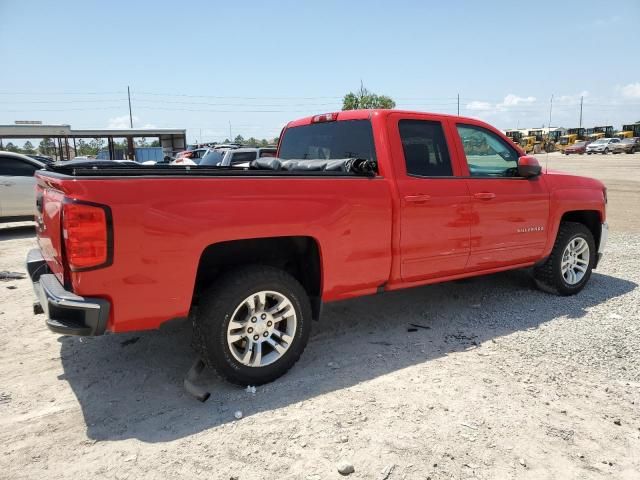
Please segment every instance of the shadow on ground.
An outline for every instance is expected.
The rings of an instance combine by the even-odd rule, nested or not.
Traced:
[[[35,237],[35,227],[33,223],[34,222],[30,222],[26,224],[23,223],[19,224],[3,224],[0,228],[0,241],[11,240],[23,239]]]
[[[474,279],[401,291],[327,305],[320,323],[315,324],[310,342],[300,361],[288,374],[271,384],[259,388],[255,396],[211,376],[202,379],[213,395],[202,405],[183,391],[182,380],[195,356],[190,346],[191,334],[189,325],[174,326],[160,331],[90,338],[60,337],[64,375],[59,379],[68,381],[80,403],[90,438],[100,440],[135,438],[148,442],[162,442],[181,438],[232,421],[234,411],[240,409],[247,416],[279,408],[372,379],[409,366],[421,364],[450,353],[468,350],[479,344],[515,331],[529,329],[562,316],[581,321],[588,308],[629,292],[637,287],[636,283],[596,273],[583,293],[572,297],[555,297],[535,290],[528,272],[514,271]],[[429,327],[408,332],[409,322]],[[336,362],[340,369],[328,368],[327,362]]]

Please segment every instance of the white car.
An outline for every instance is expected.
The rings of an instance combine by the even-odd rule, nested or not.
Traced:
[[[611,149],[611,145],[615,144],[620,142],[620,139],[616,138],[601,138],[587,145],[586,150],[586,154],[598,153],[602,153],[607,154]]]
[[[205,166],[224,166],[247,167],[252,160],[263,157],[274,157],[277,152],[277,148],[271,147],[261,147],[249,148],[242,148],[225,150],[221,149],[209,150],[201,160],[200,165]]]
[[[35,181],[34,176],[36,171],[43,168],[44,164],[25,155],[0,150],[0,222],[26,221],[34,219],[35,207]]]

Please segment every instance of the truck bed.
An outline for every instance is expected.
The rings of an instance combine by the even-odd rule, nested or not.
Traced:
[[[388,179],[341,172],[295,172],[205,167],[149,166],[94,162],[87,164],[58,164],[37,173],[37,194],[40,198],[38,221],[38,242],[49,269],[67,289],[75,294],[106,299],[112,306],[107,330],[115,332],[156,328],[165,321],[188,316],[201,257],[208,247],[232,239],[238,240],[283,237],[308,238],[317,244],[322,264],[322,299],[328,301],[373,292],[388,280],[392,254],[392,201]],[[95,270],[65,272],[60,207],[67,199],[108,206],[112,217],[113,259],[111,266]]]

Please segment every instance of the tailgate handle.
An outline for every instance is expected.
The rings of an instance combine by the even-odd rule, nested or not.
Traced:
[[[408,195],[404,197],[405,201],[407,202],[416,203],[420,203],[428,201],[432,198],[431,197],[430,195],[422,194],[418,194],[416,195]]]
[[[474,198],[484,200],[490,200],[495,198],[497,194],[490,192],[479,192],[481,193],[476,193],[474,194]]]

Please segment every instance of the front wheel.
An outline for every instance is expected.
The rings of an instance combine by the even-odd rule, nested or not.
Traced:
[[[605,155],[609,153],[609,149],[607,148],[605,148],[603,152]]]
[[[552,251],[545,263],[534,268],[534,277],[539,288],[544,291],[565,296],[575,294],[582,290],[590,278],[596,256],[595,242],[592,233],[584,224],[572,222],[562,222]]]
[[[241,385],[259,385],[273,381],[288,371],[300,357],[308,341],[311,324],[311,309],[308,297],[304,289],[296,279],[282,270],[266,266],[250,266],[225,275],[206,291],[194,323],[194,335],[204,361],[226,380]]]

